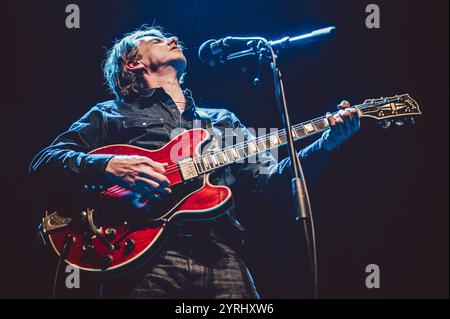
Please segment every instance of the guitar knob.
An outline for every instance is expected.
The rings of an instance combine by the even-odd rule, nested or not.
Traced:
[[[124,243],[124,253],[127,254],[131,253],[131,251],[133,251],[135,247],[135,242],[131,239],[127,239]]]
[[[94,246],[90,244],[85,244],[82,246],[82,250],[87,253],[90,253],[94,251]]]
[[[113,259],[114,258],[110,255],[107,255],[102,258],[101,265],[102,269],[104,269],[108,268],[112,265]]]
[[[106,238],[109,240],[111,240],[115,238],[116,234],[116,230],[113,228],[107,228],[105,231]]]

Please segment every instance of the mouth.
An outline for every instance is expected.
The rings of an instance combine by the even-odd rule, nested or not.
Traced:
[[[178,46],[174,46],[169,50],[172,51],[181,51],[179,47]]]

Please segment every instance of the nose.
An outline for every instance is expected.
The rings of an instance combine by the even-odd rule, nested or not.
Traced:
[[[167,43],[169,46],[173,44],[171,43],[175,43],[176,46],[178,43],[178,38],[175,36],[173,36],[171,37],[167,40]]]

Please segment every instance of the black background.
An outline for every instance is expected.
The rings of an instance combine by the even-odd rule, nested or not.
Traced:
[[[337,26],[336,36],[329,41],[290,51],[280,56],[280,66],[285,78],[287,97],[294,123],[332,111],[341,99],[346,98],[356,105],[366,99],[409,92],[418,102],[424,113],[413,126],[383,130],[371,120],[363,120],[360,132],[334,153],[320,177],[309,185],[318,233],[321,298],[417,298],[448,297],[448,1],[304,1],[68,1],[4,1],[2,12],[1,104],[2,176],[1,271],[0,296],[10,298],[49,297],[43,286],[49,282],[42,269],[53,269],[55,264],[44,259],[34,240],[37,213],[27,172],[29,163],[35,154],[97,102],[110,98],[103,80],[100,65],[113,40],[145,23],[159,25],[180,38],[187,46],[188,74],[186,86],[192,90],[198,105],[226,106],[238,115],[245,124],[252,127],[280,127],[268,73],[262,87],[257,89],[251,85],[257,63],[251,58],[213,69],[200,64],[196,56],[197,48],[204,40],[231,35],[260,35],[270,39],[292,36],[330,25]],[[252,198],[241,202],[241,218],[248,231],[248,261],[263,297],[299,297],[306,270],[300,226],[293,223],[289,203],[269,203]],[[381,11],[381,29],[365,28],[365,6],[370,3],[379,4]],[[381,288],[370,290],[365,287],[365,266],[372,263],[379,265],[381,272]],[[65,8],[68,3],[77,3],[81,11],[81,29],[67,29]]]

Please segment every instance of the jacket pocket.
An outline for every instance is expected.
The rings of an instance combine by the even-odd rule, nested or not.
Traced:
[[[124,134],[128,140],[128,143],[131,144],[135,143],[151,145],[159,145],[168,141],[169,141],[170,135],[168,131],[165,126],[164,118],[133,118],[131,119],[127,119],[123,121]]]
[[[164,119],[162,118],[151,119],[145,118],[132,118],[134,119],[129,119],[123,120],[123,125],[125,129],[134,128],[141,128],[146,129],[152,127],[164,127]]]

